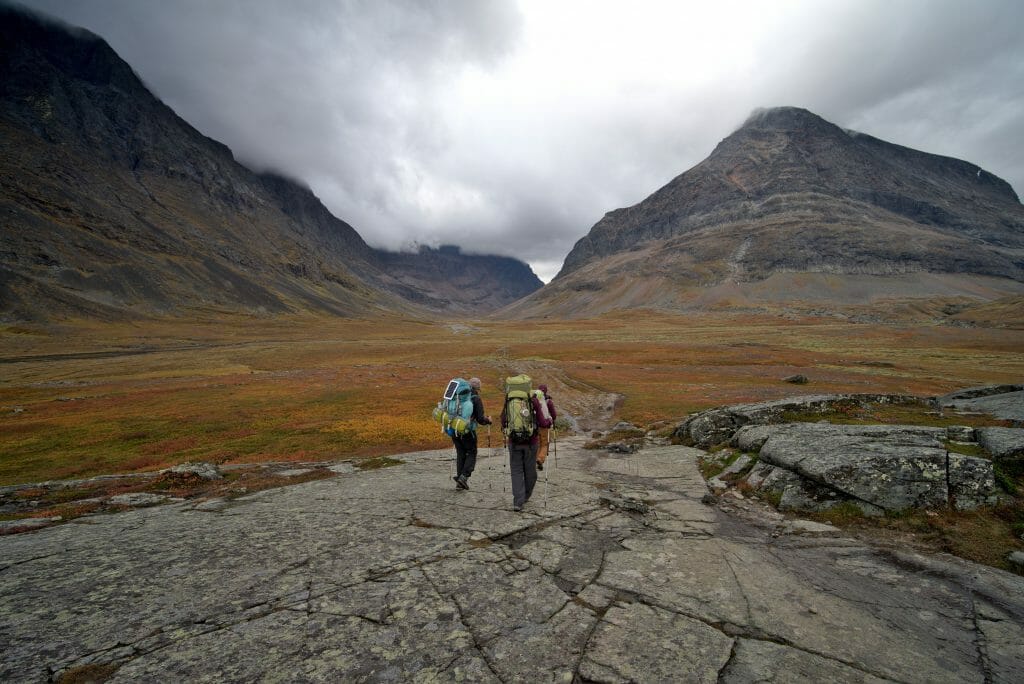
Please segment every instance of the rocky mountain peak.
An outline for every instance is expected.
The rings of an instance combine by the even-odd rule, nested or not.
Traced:
[[[836,126],[804,108],[779,107],[755,111],[742,126],[720,142],[706,159],[675,178],[636,205],[609,212],[574,246],[552,284],[517,309],[544,311],[544,302],[568,302],[567,293],[580,293],[588,306],[575,302],[572,312],[636,306],[690,306],[715,287],[730,302],[769,295],[778,300],[798,297],[855,299],[867,292],[897,294],[901,287],[914,294],[1024,293],[1024,210],[1010,184],[969,162],[915,150]],[[832,279],[824,291],[822,277],[796,279],[798,273],[826,274]],[[840,282],[850,282],[859,278],[858,290],[846,292]]]
[[[787,106],[768,108],[759,108],[754,110],[743,124],[740,129],[778,130],[791,132],[806,131],[843,131],[838,127],[804,108]]]

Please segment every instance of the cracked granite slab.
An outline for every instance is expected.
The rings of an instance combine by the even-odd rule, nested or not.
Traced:
[[[0,682],[48,682],[90,666],[109,666],[111,681],[369,681],[600,682],[667,681],[1015,682],[1024,680],[1024,578],[954,559],[878,550],[829,530],[812,539],[804,527],[776,516],[754,524],[701,502],[707,490],[697,470],[695,449],[665,446],[621,456],[582,450],[580,441],[564,440],[545,470],[524,513],[513,513],[507,466],[497,450],[484,450],[468,491],[457,491],[451,479],[451,450],[402,455],[399,467],[341,473],[336,477],[204,504],[182,502],[100,516],[0,539]]]

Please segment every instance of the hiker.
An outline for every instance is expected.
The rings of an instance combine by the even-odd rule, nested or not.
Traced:
[[[538,386],[538,394],[537,398],[541,409],[552,426],[557,418],[557,413],[553,401],[548,392],[548,388],[544,383]],[[538,446],[536,459],[538,471],[542,471],[548,454],[550,433],[551,427],[538,426]]]
[[[476,424],[489,425],[493,422],[490,417],[485,414],[480,392],[481,382],[479,378],[473,377],[467,380],[471,388],[472,416],[469,429],[461,434],[453,433],[451,437],[456,450],[456,475],[452,477],[455,481],[457,489],[469,490],[468,479],[472,474],[476,464],[478,447],[477,443]]]
[[[531,393],[529,376],[520,375],[506,379],[506,397],[501,416],[502,429],[507,439],[513,496],[513,511],[520,512],[532,494],[537,478],[537,450],[539,443],[538,426],[550,427],[552,423],[546,418],[537,397]]]

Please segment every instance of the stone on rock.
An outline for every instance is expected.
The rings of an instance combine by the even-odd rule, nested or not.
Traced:
[[[215,464],[204,462],[187,462],[171,467],[168,471],[175,474],[184,475],[192,475],[207,480],[216,480],[224,478],[219,469]]]
[[[795,375],[789,376],[783,379],[783,381],[788,383],[795,384],[808,384],[808,378],[800,373]]]
[[[954,441],[968,443],[977,442],[977,437],[974,428],[969,426],[948,426],[946,429],[948,439]]]
[[[689,441],[701,448],[707,448],[728,441],[737,430],[748,421],[743,416],[735,414],[725,409],[717,409],[698,414],[689,418],[675,430],[673,437],[684,442]]]
[[[357,470],[353,464],[349,462],[343,462],[328,467],[328,470],[335,473],[342,474],[353,474]]]

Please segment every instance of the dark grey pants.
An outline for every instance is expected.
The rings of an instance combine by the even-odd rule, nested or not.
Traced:
[[[513,496],[513,506],[522,507],[531,496],[537,479],[536,460],[536,449],[530,443],[520,444],[509,443],[509,458]]]
[[[475,468],[477,457],[478,448],[477,443],[477,436],[475,432],[470,431],[461,436],[457,435],[452,437],[456,452],[456,476],[461,475],[468,479],[472,474]]]

